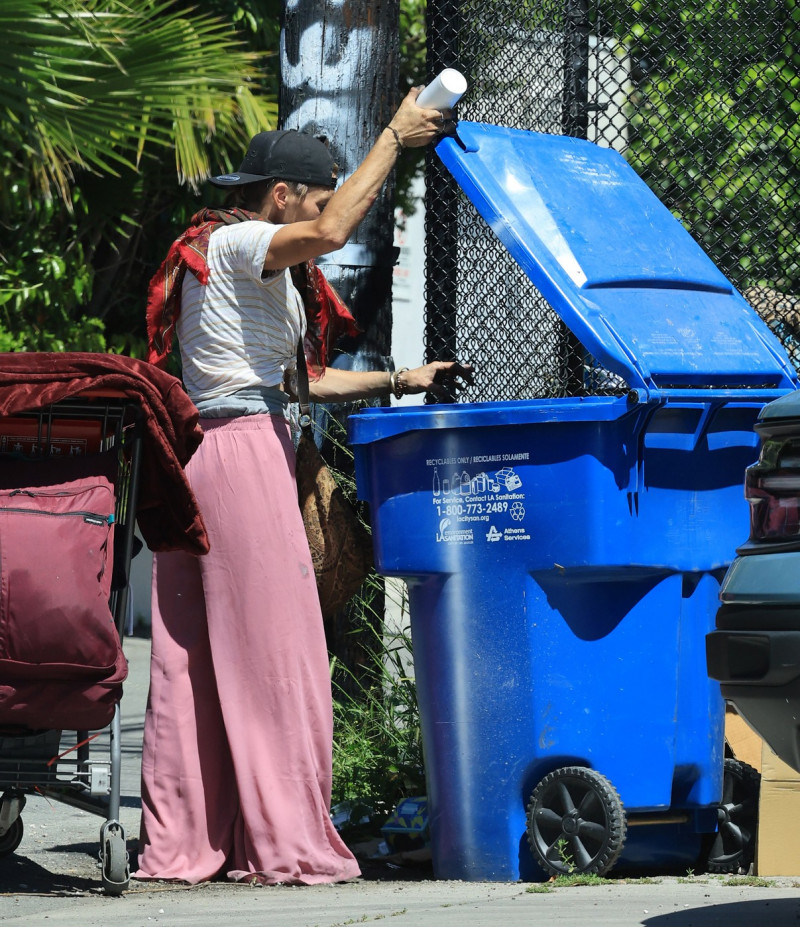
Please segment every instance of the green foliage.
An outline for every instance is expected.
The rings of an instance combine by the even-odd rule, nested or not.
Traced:
[[[276,124],[281,0],[145,0],[132,6],[125,0],[7,0],[0,8],[0,24],[5,40],[0,66],[0,127],[5,141],[0,159],[0,350],[113,350],[142,357],[145,343],[144,316],[146,285],[173,239],[202,203],[196,189],[207,175],[235,167],[248,136]],[[424,82],[424,2],[403,0],[403,86]],[[421,168],[421,158],[408,155],[399,176],[400,201],[412,208],[403,193]]]
[[[552,878],[545,883],[537,883],[530,886],[525,890],[529,893],[548,893],[555,888],[582,887],[589,887],[615,884],[616,880],[605,878],[597,874],[572,872],[568,874],[564,874]],[[643,881],[652,884],[652,880],[633,880],[633,882]]]
[[[632,25],[627,3],[616,7],[609,20],[618,15],[618,35],[641,70],[632,103],[632,142],[627,157],[658,195],[741,290],[753,284],[768,284],[786,292],[797,292],[800,285],[800,245],[796,233],[796,217],[800,211],[800,190],[797,181],[800,168],[800,59],[796,46],[798,7],[796,0],[774,0],[769,15],[763,0],[727,0],[723,3],[695,0],[689,3],[632,4],[637,21]]]
[[[357,673],[333,661],[334,695],[333,805],[345,801],[359,801],[387,815],[399,800],[410,795],[425,794],[424,770],[415,683],[409,671],[410,639],[405,631],[382,629],[382,616],[375,615],[372,604],[376,600],[383,602],[383,585],[377,577],[372,577],[355,603],[356,618],[353,633],[363,635],[362,645],[366,658]]]
[[[0,60],[0,127],[5,141],[0,158],[0,350],[111,350],[141,356],[144,349],[144,308],[147,283],[177,232],[199,206],[195,188],[209,173],[230,169],[251,134],[276,124],[278,18],[257,19],[259,10],[276,11],[277,0],[209,0],[201,9],[189,0],[143,0],[132,7],[126,0],[8,0],[0,6],[0,26],[4,35],[4,54]]]
[[[210,14],[233,24],[242,40],[250,50],[257,54],[260,61],[267,65],[262,68],[259,80],[259,86],[277,101],[279,93],[279,57],[281,16],[283,4],[281,0],[204,0],[203,9]],[[193,0],[184,0],[184,4],[190,6]]]
[[[193,183],[209,175],[207,138],[219,132],[239,151],[241,140],[275,117],[275,103],[258,95],[256,56],[245,49],[229,24],[199,11],[186,12],[172,0],[142,0],[133,8],[124,0],[6,0],[0,9],[0,28],[4,36],[4,54],[0,58],[0,85],[3,89],[0,122],[5,142],[4,154],[33,193],[49,197],[54,189],[68,203],[74,169],[80,168],[114,175],[124,168],[137,168],[152,146],[173,151],[178,177]]]
[[[576,868],[573,857],[569,849],[569,844],[565,837],[560,837],[556,843],[556,849],[561,862],[567,870],[568,875],[574,874]]]
[[[0,351],[36,350],[47,351],[79,350],[106,351],[103,321],[86,315],[83,310],[91,297],[92,276],[78,232],[78,225],[84,213],[83,203],[79,201],[75,213],[69,214],[55,201],[37,200],[28,211],[16,210],[5,231],[0,268]],[[19,193],[11,183],[10,194]]]
[[[776,883],[760,877],[754,876],[745,876],[743,877],[734,877],[725,880],[723,884],[732,887],[760,887],[767,888],[776,887]]]
[[[426,14],[427,0],[400,0],[399,16],[400,30],[400,95],[405,95],[411,87],[426,83]],[[416,211],[417,202],[411,195],[411,189],[415,179],[421,175],[424,169],[425,157],[425,149],[410,149],[405,151],[396,168],[396,204],[407,217]]]
[[[400,81],[401,89],[404,93],[414,86],[425,83],[426,65],[426,18],[427,0],[400,0],[399,17],[400,57]]]
[[[403,797],[425,794],[424,768],[416,686],[411,670],[411,639],[402,619],[408,617],[405,595],[373,573],[366,580],[348,610],[348,635],[353,645],[349,661],[333,656],[330,664],[334,697],[333,805],[350,801],[385,818]],[[352,451],[347,444],[344,426],[330,413],[325,427],[326,455],[332,472],[347,499],[357,507]],[[388,627],[384,621],[384,604],[392,600],[401,617],[401,627]]]

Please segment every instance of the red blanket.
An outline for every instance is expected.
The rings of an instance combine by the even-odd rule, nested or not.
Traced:
[[[195,554],[208,553],[209,543],[199,506],[186,478],[184,467],[201,442],[203,434],[198,422],[198,412],[175,377],[147,363],[119,355],[92,353],[31,353],[0,353],[0,416],[10,416],[23,411],[33,411],[66,398],[77,396],[88,389],[110,389],[136,401],[143,412],[145,432],[140,488],[137,503],[137,520],[142,536],[152,551],[185,550]]]

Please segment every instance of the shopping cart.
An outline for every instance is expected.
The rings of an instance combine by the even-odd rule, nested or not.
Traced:
[[[103,889],[117,896],[127,888],[130,876],[125,834],[120,819],[120,699],[127,668],[121,648],[128,610],[130,565],[138,542],[134,534],[142,455],[143,426],[140,404],[122,392],[89,389],[45,407],[0,418],[0,554],[4,599],[0,607],[0,697],[0,745],[0,858],[14,852],[23,838],[22,812],[28,795],[41,795],[103,817],[99,853]],[[2,536],[10,531],[5,513],[30,514],[40,496],[65,497],[64,483],[93,474],[108,478],[110,510],[102,516],[79,512],[81,523],[104,522],[110,541],[101,552],[111,564],[110,576],[104,576],[102,590],[111,589],[101,603],[108,620],[98,619],[98,627],[86,626],[86,614],[79,617],[93,647],[96,636],[112,638],[104,646],[118,649],[118,658],[105,676],[99,668],[83,678],[74,666],[65,669],[52,661],[52,654],[81,647],[73,640],[48,642],[51,655],[38,667],[33,662],[30,680],[14,673],[18,654],[7,638],[26,621],[25,641],[17,650],[34,648],[47,632],[57,633],[62,614],[53,619],[53,602],[39,615],[23,609],[23,614],[12,615],[15,590],[23,587],[23,580],[8,580],[2,547],[22,557],[17,539]],[[59,535],[68,545],[80,543],[74,520]],[[59,559],[47,584],[49,596],[64,570]],[[43,727],[37,720],[51,711],[59,724]],[[34,543],[46,520],[34,518]],[[46,665],[56,667],[52,679],[47,677]],[[29,489],[32,481],[46,493]],[[69,632],[68,621],[60,633]]]

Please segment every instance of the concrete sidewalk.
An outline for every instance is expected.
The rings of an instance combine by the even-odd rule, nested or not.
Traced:
[[[54,880],[51,892],[37,894],[23,889],[0,896],[0,920],[21,927],[40,927],[46,919],[55,924],[85,927],[144,927],[153,923],[186,927],[217,927],[221,922],[242,927],[271,924],[283,927],[335,927],[389,920],[393,927],[481,927],[488,924],[518,927],[557,922],[562,927],[590,925],[621,927],[749,927],[760,923],[775,927],[796,927],[800,914],[800,890],[790,885],[746,886],[723,878],[680,881],[675,878],[557,889],[544,893],[529,891],[530,886],[509,883],[405,882],[356,882],[343,885],[302,888],[278,887],[264,888],[216,883],[194,887],[136,885],[120,898],[108,898],[95,889],[71,891],[69,877]]]
[[[761,921],[773,927],[796,927],[800,920],[800,879],[747,880],[719,876],[622,880],[592,886],[555,888],[517,883],[473,883],[433,881],[425,869],[370,867],[364,879],[337,886],[256,888],[219,882],[193,887],[163,883],[133,883],[121,899],[104,896],[96,862],[102,818],[33,796],[24,810],[25,836],[16,853],[0,860],[0,922],[40,927],[46,919],[57,925],[75,924],[84,927],[144,927],[151,924],[217,927],[222,920],[238,927],[272,924],[288,927],[341,927],[391,918],[393,927],[423,924],[433,927],[469,927],[499,922],[505,927],[521,927],[557,919],[560,927],[576,927],[585,924],[660,927],[744,927]],[[131,670],[122,701],[123,773],[121,778],[122,818],[131,851],[135,852],[140,810],[139,783],[141,742],[148,677],[149,640],[129,637],[124,644]]]

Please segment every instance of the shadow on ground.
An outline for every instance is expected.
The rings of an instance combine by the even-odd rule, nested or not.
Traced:
[[[45,866],[31,860],[22,855],[14,854],[0,859],[0,894],[29,894],[64,895],[99,894],[103,893],[98,857],[98,844],[85,843],[51,848],[53,853],[58,853],[57,871],[52,871]]]
[[[642,927],[750,927],[755,924],[767,924],[771,927],[796,927],[800,921],[800,892],[797,899],[775,898],[770,900],[767,894],[763,900],[741,901],[693,908],[645,918],[641,921]]]

